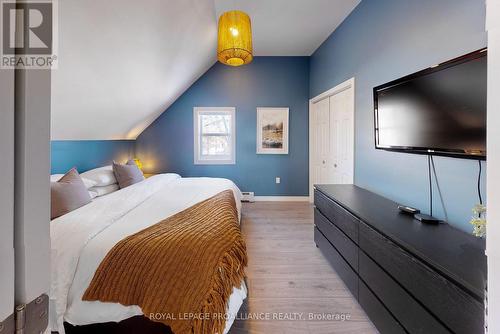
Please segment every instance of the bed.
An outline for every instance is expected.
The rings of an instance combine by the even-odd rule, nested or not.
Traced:
[[[159,174],[126,188],[96,199],[89,204],[54,220],[51,223],[52,271],[50,297],[50,322],[51,330],[64,334],[64,322],[74,326],[82,326],[102,323],[119,322],[142,315],[141,307],[135,306],[126,306],[116,303],[105,303],[97,301],[83,301],[82,297],[93,278],[95,272],[106,255],[119,241],[128,236],[154,225],[160,221],[184,210],[225,190],[232,190],[239,216],[241,217],[241,192],[234,183],[226,179],[210,178],[182,178],[176,174]],[[240,288],[234,288],[229,299],[224,333],[228,332],[241,305],[247,294],[246,286],[243,281]]]

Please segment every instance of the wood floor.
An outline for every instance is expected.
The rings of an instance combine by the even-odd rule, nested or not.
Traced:
[[[365,334],[378,332],[340,279],[316,247],[313,240],[313,208],[309,203],[299,202],[257,202],[243,204],[242,229],[248,248],[249,265],[247,269],[249,296],[241,308],[239,317],[232,326],[230,334],[256,333],[275,334],[285,333],[289,334],[302,333],[320,334],[341,333]],[[317,316],[349,316],[349,320],[309,320],[310,312]],[[261,318],[270,317],[272,320],[248,320],[248,316]],[[273,319],[279,317],[283,320]],[[293,317],[298,320],[289,319]]]

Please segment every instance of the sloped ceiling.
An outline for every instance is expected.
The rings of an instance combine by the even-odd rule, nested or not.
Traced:
[[[134,139],[202,74],[216,61],[216,21],[213,0],[59,0],[59,68],[52,71],[52,107],[51,136],[53,140],[66,139]]]
[[[238,9],[248,13],[252,21],[252,29],[254,54],[258,56],[310,56],[321,44],[344,20],[362,0],[215,0],[217,17],[225,11]]]
[[[64,0],[59,2],[59,46],[58,50],[59,68],[52,71],[52,109],[51,136],[53,140],[134,139],[165,110],[216,61],[217,16],[223,11],[237,9],[246,11],[252,19],[254,53],[258,56],[298,56],[309,55],[329,36],[357,5],[361,0]]]

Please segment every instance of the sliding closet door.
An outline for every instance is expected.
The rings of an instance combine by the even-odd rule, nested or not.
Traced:
[[[0,171],[0,321],[5,328],[12,327],[13,323],[14,297],[14,185],[14,70],[0,69],[0,156],[2,160]]]
[[[313,184],[354,184],[354,96],[355,92],[354,85],[354,77],[321,94],[310,100],[310,122],[309,126],[310,136],[310,199],[312,203]]]
[[[330,99],[330,132],[332,165],[332,182],[336,184],[354,184],[354,93],[354,89],[351,87],[329,97]]]
[[[314,180],[313,183],[318,184],[330,183],[331,175],[331,162],[330,155],[331,157],[330,140],[330,112],[329,99],[326,98],[313,104],[313,126],[315,130],[313,133],[314,139],[312,147],[313,155]]]

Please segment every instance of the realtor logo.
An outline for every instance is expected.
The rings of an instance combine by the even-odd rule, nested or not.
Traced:
[[[30,0],[24,1],[0,0],[1,6],[1,39],[1,68],[32,69],[51,69],[55,68],[57,59],[55,52],[57,45],[56,41],[57,31],[57,0]]]

